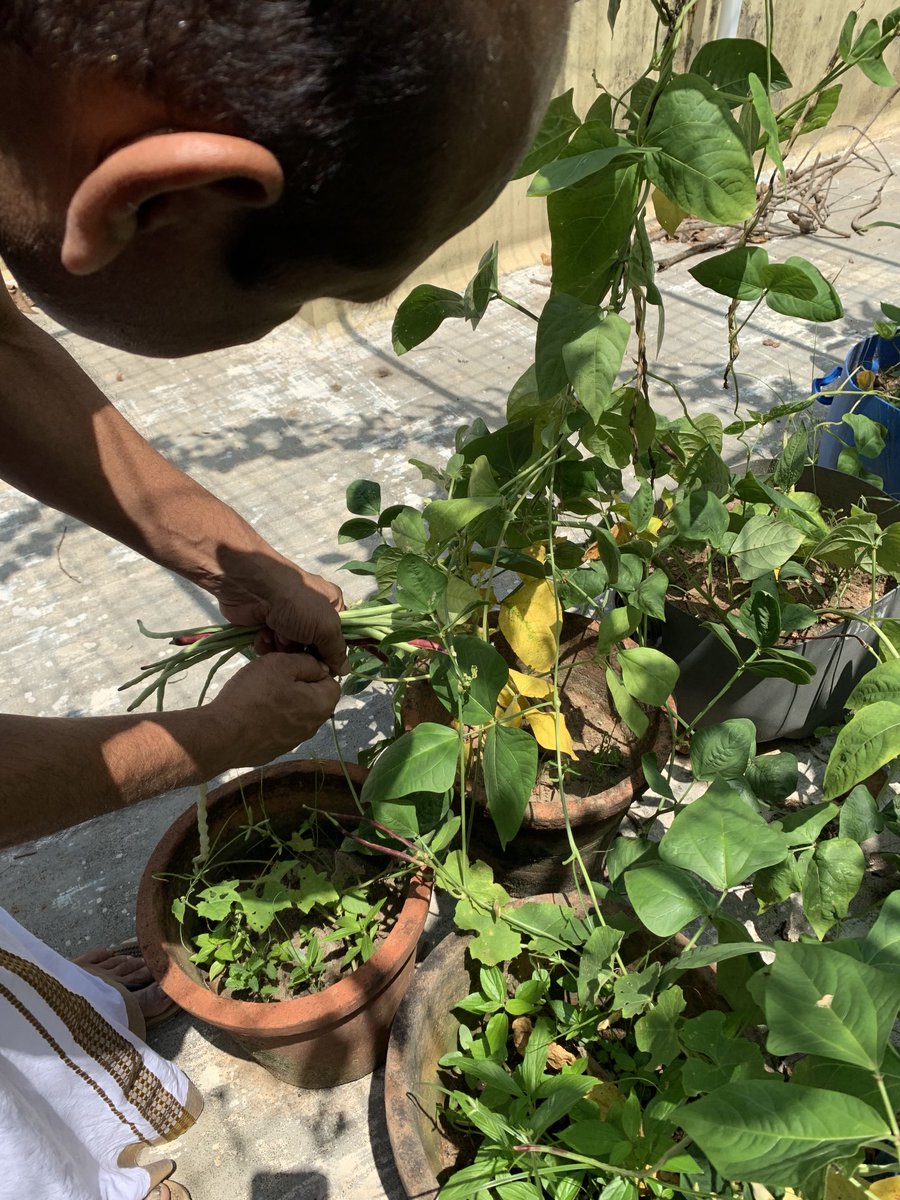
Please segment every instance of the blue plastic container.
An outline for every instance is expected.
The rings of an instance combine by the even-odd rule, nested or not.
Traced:
[[[856,381],[859,371],[865,369],[875,373],[895,367],[900,363],[900,336],[888,340],[874,334],[852,347],[843,366],[836,367],[823,377],[812,379],[812,391],[829,411],[822,417],[829,422],[840,422],[843,415],[852,410],[868,417],[886,427],[887,433],[885,449],[875,458],[860,458],[864,467],[882,478],[884,491],[895,498],[900,498],[900,408],[874,394],[865,394]],[[842,423],[839,427],[840,439],[827,429],[821,432],[818,456],[818,465],[836,470],[840,451],[854,442],[854,434],[848,425]]]

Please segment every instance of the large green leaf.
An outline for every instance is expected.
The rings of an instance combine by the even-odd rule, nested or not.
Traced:
[[[651,1067],[665,1066],[677,1056],[680,1050],[679,1034],[681,1025],[680,1017],[686,1006],[686,1002],[682,989],[675,985],[659,993],[653,1006],[636,1022],[634,1030],[636,1044],[641,1051],[648,1053],[650,1057],[647,1065]]]
[[[487,804],[503,848],[514,838],[520,827],[522,819],[536,781],[538,766],[538,750],[534,737],[524,730],[506,725],[495,724],[487,732],[483,755],[483,773]]]
[[[614,403],[613,392],[616,377],[620,370],[631,331],[631,325],[617,314],[611,312],[602,317],[598,313],[593,324],[573,340],[563,345],[562,356],[567,376],[574,388],[580,402],[594,421]]]
[[[782,566],[796,551],[803,540],[803,532],[788,522],[769,514],[752,516],[735,537],[731,553],[738,572],[743,580],[753,580]]]
[[[801,896],[804,914],[820,940],[840,920],[847,916],[850,903],[856,895],[863,880],[865,869],[864,855],[857,842],[845,837],[823,840],[816,845],[802,883]]]
[[[400,604],[414,613],[426,614],[435,611],[441,596],[447,591],[447,576],[418,555],[406,554],[400,561],[397,567],[397,599]]]
[[[790,87],[791,83],[784,69],[774,56],[769,56],[766,46],[762,43],[751,39],[733,38],[720,38],[705,43],[698,51],[690,65],[691,73],[703,77],[713,86],[736,102],[748,100],[751,96],[749,76],[753,72],[761,80],[770,79],[770,90],[774,93]]]
[[[796,1187],[815,1170],[854,1153],[868,1140],[884,1137],[888,1131],[884,1117],[854,1096],[799,1086],[789,1086],[778,1080],[751,1080],[733,1082],[688,1105],[676,1109],[671,1117],[708,1157],[723,1178],[763,1184],[768,1187]]]
[[[691,767],[696,780],[711,780],[718,776],[725,779],[739,778],[745,774],[756,749],[756,727],[748,718],[731,718],[717,725],[695,731],[691,744]]]
[[[500,496],[465,498],[449,500],[435,500],[427,505],[424,512],[432,537],[440,543],[450,540],[453,536],[482,514],[499,505]]]
[[[385,749],[375,762],[363,786],[361,797],[364,803],[387,799],[394,799],[416,792],[443,793],[453,786],[459,757],[459,735],[453,728],[426,722],[406,733]]]
[[[573,106],[573,88],[568,91],[550,101],[541,125],[525,158],[518,168],[513,178],[518,179],[530,174],[546,163],[553,161],[565,147],[572,134],[579,126],[580,122]]]
[[[463,297],[458,293],[428,284],[423,284],[414,288],[398,308],[392,327],[392,342],[395,353],[399,356],[423,342],[440,326],[444,319],[463,316],[465,311]]]
[[[547,165],[536,175],[529,188],[528,194],[533,197],[546,196],[570,187],[598,173],[615,159],[632,158],[642,153],[641,149],[628,143],[622,143],[603,147],[575,156],[559,159]]]
[[[539,399],[543,401],[552,400],[569,385],[569,378],[563,356],[564,347],[574,342],[598,324],[600,316],[596,306],[583,303],[571,295],[554,293],[550,296],[541,313],[537,328],[535,348],[535,376]]]
[[[706,489],[699,489],[689,493],[685,499],[673,507],[670,516],[673,524],[681,537],[688,541],[706,542],[715,547],[720,546],[729,524],[729,516],[727,508],[715,493]]]
[[[551,235],[554,292],[569,294],[587,302],[600,303],[608,289],[625,242],[630,235],[632,218],[638,196],[639,174],[637,165],[628,160],[615,159],[603,171],[570,188],[547,197],[547,212]],[[573,139],[573,148],[603,148],[616,143],[615,135],[604,126],[592,122],[592,127],[584,126]]]
[[[785,262],[784,266],[793,267],[806,273],[815,286],[815,295],[809,299],[792,296],[786,293],[776,292],[767,293],[766,304],[775,311],[790,316],[813,321],[831,321],[839,319],[843,314],[843,307],[836,291],[831,283],[810,263],[798,256],[791,256]]]
[[[826,767],[823,786],[825,799],[833,799],[847,792],[900,754],[900,704],[885,699],[871,703],[857,712],[839,732]]]
[[[768,254],[764,248],[757,246],[740,246],[706,259],[688,272],[702,285],[719,294],[741,300],[754,300],[762,296],[766,287],[762,275],[763,269],[769,265]]]
[[[856,685],[845,702],[847,708],[855,712],[878,701],[889,701],[900,705],[900,659],[891,659],[886,662],[877,665],[865,675]]]
[[[792,943],[780,942],[777,946],[775,960],[764,986],[763,1001],[768,1029],[767,1047],[772,1054],[783,1055],[810,1053],[876,1071],[880,1066],[900,1004],[900,975],[882,971],[839,952],[826,944]]]
[[[641,922],[653,933],[661,937],[668,937],[679,931],[697,917],[712,911],[715,905],[715,897],[707,890],[699,886],[689,873],[661,861],[629,869],[623,876],[627,895]]]
[[[618,661],[621,667],[625,687],[632,696],[647,704],[658,706],[664,705],[671,695],[679,675],[679,668],[671,658],[659,651],[648,647],[637,647],[618,651]]]
[[[659,96],[646,132],[646,143],[654,149],[646,161],[647,176],[668,198],[693,215],[718,224],[729,224],[745,220],[755,209],[756,197],[753,164],[737,123],[732,118],[727,104],[701,76],[688,74],[673,77]]]
[[[659,845],[660,858],[666,863],[694,872],[718,890],[724,891],[743,882],[756,871],[783,861],[789,852],[784,835],[751,809],[734,790],[717,788],[714,793],[708,792],[686,807],[677,815]]]
[[[900,891],[894,891],[886,898],[874,924],[860,944],[863,959],[871,966],[900,974]]]

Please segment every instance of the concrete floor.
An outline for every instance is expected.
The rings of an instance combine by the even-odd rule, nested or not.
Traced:
[[[475,333],[461,323],[449,324],[426,346],[398,361],[390,350],[389,321],[370,320],[317,335],[295,321],[256,344],[179,361],[145,360],[97,346],[55,327],[56,335],[155,446],[248,518],[277,548],[308,568],[332,576],[355,548],[336,545],[347,483],[360,476],[381,480],[385,502],[414,502],[427,493],[408,459],[446,456],[456,426],[480,416],[494,426],[502,419],[506,392],[531,359],[532,327],[527,319],[497,304]],[[1,707],[32,715],[107,714],[124,709],[117,688],[149,655],[135,618],[154,628],[182,627],[217,619],[209,598],[101,535],[0,485],[0,526],[4,542],[0,581],[7,633],[0,653]],[[152,1044],[186,1069],[206,1098],[205,1116],[170,1151],[195,1200],[402,1200],[382,1117],[380,1074],[329,1093],[296,1093],[231,1052],[215,1032],[182,1015],[151,1035]],[[174,817],[193,802],[189,792],[177,792],[0,854],[0,902],[37,934],[68,955],[131,935],[136,885],[148,853]],[[834,325],[811,327],[761,308],[746,331],[740,363],[743,401],[757,408],[807,392],[809,376],[827,371],[870,327],[882,299],[899,302],[900,233],[884,228],[847,240],[827,234],[774,242],[768,249],[777,260],[802,253],[837,280],[847,315]],[[733,398],[721,388],[725,302],[700,288],[687,273],[695,258],[663,274],[668,330],[656,369],[677,383],[692,411],[728,412]],[[348,758],[388,727],[387,705],[369,694],[341,703],[336,724]],[[509,295],[538,310],[547,294],[549,270],[535,265],[504,280]],[[847,228],[851,208],[862,206],[873,176],[854,166],[839,181],[844,200],[834,224]],[[900,219],[900,179],[888,182],[878,219]],[[301,756],[333,756],[327,728],[296,752]],[[364,581],[345,573],[336,575],[349,597],[364,595]],[[169,694],[187,706],[197,697],[192,680]],[[900,136],[880,146],[888,160],[900,161]],[[808,746],[807,759],[819,762],[816,746]]]

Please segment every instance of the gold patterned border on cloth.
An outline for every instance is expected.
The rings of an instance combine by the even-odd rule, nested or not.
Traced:
[[[181,1135],[194,1123],[195,1116],[169,1092],[158,1078],[147,1068],[139,1051],[125,1038],[83,997],[71,991],[32,962],[0,948],[0,965],[19,977],[39,995],[65,1025],[76,1044],[113,1078],[125,1096],[162,1140],[170,1140]],[[31,1023],[69,1067],[82,1077],[93,1083],[66,1055],[45,1029],[4,987],[1,992]],[[103,1094],[108,1104],[141,1141],[148,1140]]]

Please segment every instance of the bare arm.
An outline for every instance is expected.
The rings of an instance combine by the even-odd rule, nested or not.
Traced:
[[[322,664],[306,655],[274,653],[252,662],[227,683],[215,700],[201,708],[168,713],[68,719],[0,715],[0,847],[39,837],[176,787],[198,783],[232,767],[263,764],[312,734],[330,716],[341,691]]]
[[[78,518],[214,594],[229,619],[248,624],[266,623],[286,640],[316,645],[320,656],[336,672],[346,654],[335,609],[340,603],[340,591],[319,576],[308,574],[280,555],[233,510],[164,459],[130,425],[56,341],[17,311],[4,293],[0,297],[0,477],[45,504]]]

